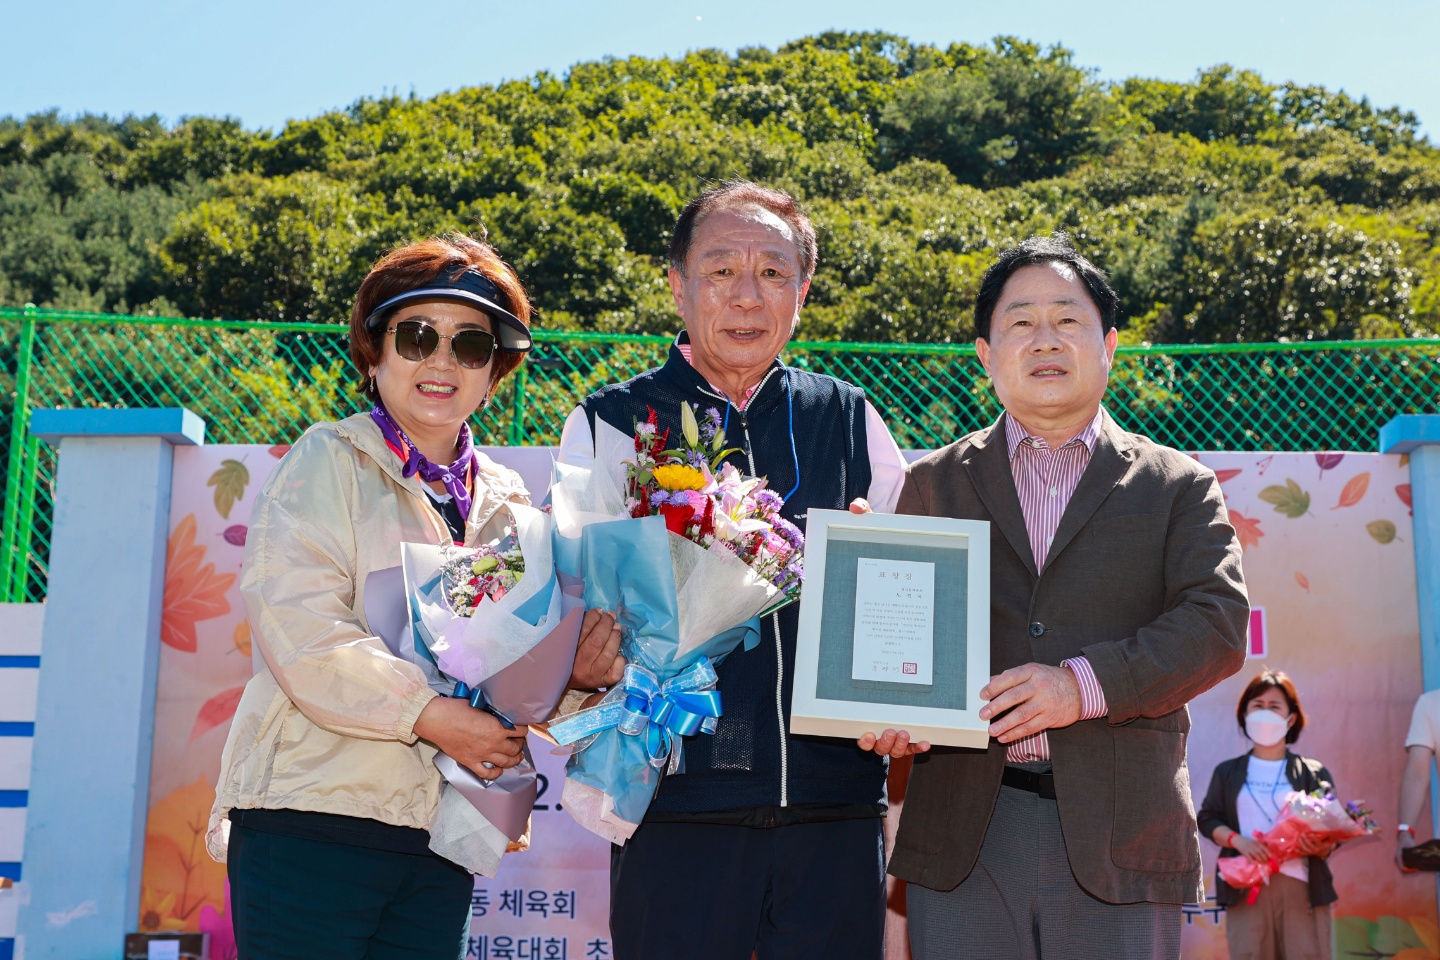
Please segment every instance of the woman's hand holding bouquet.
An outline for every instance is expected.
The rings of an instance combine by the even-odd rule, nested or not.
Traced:
[[[509,504],[512,525],[500,543],[472,546],[401,543],[400,567],[375,572],[367,579],[364,598],[367,621],[395,654],[419,666],[441,696],[426,705],[414,727],[416,734],[441,748],[434,761],[446,783],[430,830],[432,850],[474,872],[492,876],[505,849],[522,849],[538,787],[537,773],[524,741],[527,726],[547,718],[558,703],[570,674],[582,621],[582,601],[562,591],[552,561],[552,520],[546,513],[527,506]]]

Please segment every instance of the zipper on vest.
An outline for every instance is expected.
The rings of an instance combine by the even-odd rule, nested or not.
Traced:
[[[779,733],[781,771],[780,784],[780,804],[782,808],[788,806],[788,750],[783,713],[783,684],[784,680],[783,651],[780,635],[780,625],[777,612],[771,614],[771,621],[775,636],[777,663],[776,704]]]
[[[783,712],[783,685],[784,681],[783,650],[777,611],[771,615],[772,627],[774,631],[777,675],[775,693],[775,701],[780,753],[780,807],[788,807],[788,747]],[[744,447],[751,476],[759,476],[756,468],[750,436],[748,432],[748,418],[744,411],[739,411],[740,426],[744,439]]]

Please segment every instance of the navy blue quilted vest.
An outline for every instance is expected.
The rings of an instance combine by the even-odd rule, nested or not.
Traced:
[[[886,767],[881,757],[859,751],[853,741],[788,734],[798,603],[766,618],[758,647],[732,653],[717,670],[725,709],[715,734],[686,738],[684,773],[664,779],[646,819],[707,819],[703,813],[784,808],[781,823],[836,815],[874,815],[884,808]],[[871,481],[863,390],[836,379],[775,363],[743,413],[730,406],[672,345],[666,365],[595,393],[582,403],[593,428],[597,417],[628,435],[653,406],[661,427],[679,436],[679,403],[718,408],[726,419],[727,445],[744,448],[729,461],[746,474],[752,473],[747,453],[773,490],[788,497],[783,513],[803,530],[809,508],[845,509],[854,498],[866,496]],[[753,822],[744,816],[716,816],[720,822]],[[767,815],[758,825],[775,821]]]

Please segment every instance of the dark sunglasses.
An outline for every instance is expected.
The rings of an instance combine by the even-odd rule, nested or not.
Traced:
[[[483,368],[490,362],[497,344],[496,336],[486,331],[475,329],[463,330],[452,336],[443,335],[427,323],[416,320],[405,320],[397,323],[386,332],[394,334],[396,352],[403,359],[413,362],[420,362],[434,354],[441,340],[450,340],[453,357],[461,367],[473,369]]]

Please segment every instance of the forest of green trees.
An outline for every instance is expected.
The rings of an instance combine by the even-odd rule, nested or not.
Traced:
[[[1002,36],[987,46],[926,47],[889,34],[828,33],[769,49],[702,50],[678,59],[612,59],[575,65],[569,72],[419,98],[360,99],[348,109],[289,123],[280,132],[250,131],[234,118],[190,117],[171,127],[154,117],[36,116],[0,119],[0,305],[198,317],[343,322],[355,287],[374,258],[397,243],[444,230],[485,231],[526,281],[547,328],[668,334],[678,325],[664,281],[663,251],[680,206],[709,182],[743,176],[788,189],[803,199],[820,229],[821,261],[799,333],[803,339],[962,342],[972,338],[970,302],[996,246],[1061,227],[1115,280],[1129,341],[1186,343],[1440,335],[1440,151],[1419,134],[1415,115],[1318,87],[1274,85],[1248,70],[1218,65],[1183,83],[1138,78],[1102,83],[1067,51]]]

